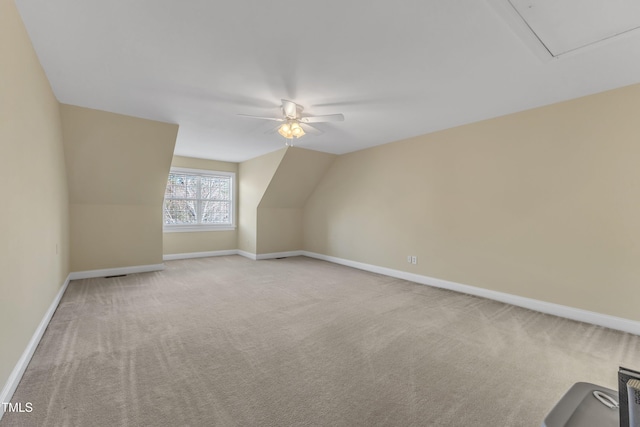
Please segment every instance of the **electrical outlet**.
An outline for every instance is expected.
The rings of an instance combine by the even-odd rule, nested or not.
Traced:
[[[417,264],[417,256],[412,256],[411,259],[411,263],[413,264]]]
[[[407,261],[408,263],[412,263],[412,256],[408,255],[410,256],[407,256]]]

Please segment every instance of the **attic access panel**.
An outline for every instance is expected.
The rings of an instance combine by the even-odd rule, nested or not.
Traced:
[[[549,53],[555,57],[629,32],[640,28],[640,1],[636,0],[507,0]]]

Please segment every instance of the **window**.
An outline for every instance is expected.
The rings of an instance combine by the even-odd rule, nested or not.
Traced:
[[[235,194],[235,174],[228,172],[219,172],[178,168],[171,168],[166,188],[163,209],[164,232],[185,231],[227,230],[235,228],[234,212]]]

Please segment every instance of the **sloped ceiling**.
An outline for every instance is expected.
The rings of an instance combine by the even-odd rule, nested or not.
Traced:
[[[260,208],[302,208],[324,174],[335,160],[335,155],[294,147],[290,147],[286,151],[259,204]]]
[[[175,154],[229,161],[242,161],[282,148],[285,140],[277,134],[265,134],[274,123],[240,118],[238,113],[277,117],[281,97],[302,104],[308,114],[344,113],[346,122],[320,125],[323,136],[306,136],[295,143],[299,147],[339,154],[639,82],[640,78],[640,33],[636,30],[552,60],[541,58],[521,36],[527,24],[511,21],[496,9],[496,0],[407,1],[366,0],[313,2],[285,0],[208,1],[204,0],[111,0],[16,0],[35,48],[60,102],[180,124]],[[601,7],[606,1],[587,1],[583,7]],[[537,8],[541,0],[525,5]],[[552,30],[565,24],[553,23]]]

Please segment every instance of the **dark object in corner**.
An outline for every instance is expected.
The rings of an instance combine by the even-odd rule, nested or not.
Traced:
[[[629,424],[629,406],[627,388],[627,382],[631,379],[640,379],[640,372],[629,369],[628,368],[620,367],[618,373],[618,383],[620,423],[620,427],[636,427]]]

